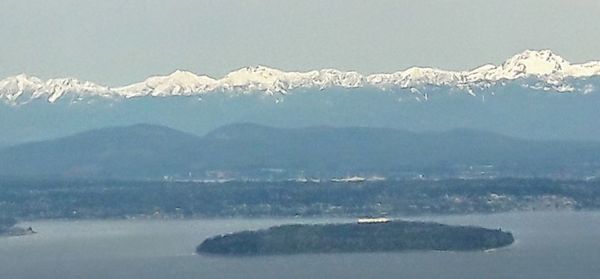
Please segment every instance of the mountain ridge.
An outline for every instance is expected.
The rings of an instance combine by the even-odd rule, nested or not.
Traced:
[[[54,103],[70,94],[73,101],[81,101],[89,97],[98,97],[108,99],[124,99],[144,97],[199,96],[210,93],[225,92],[241,94],[260,93],[267,95],[284,95],[298,89],[312,89],[343,88],[348,89],[369,87],[379,90],[426,90],[430,86],[455,88],[475,96],[477,90],[484,90],[499,84],[521,80],[521,86],[543,91],[589,93],[597,89],[591,84],[580,84],[573,81],[600,75],[600,61],[594,61],[578,64],[572,64],[550,50],[527,50],[513,56],[498,66],[487,64],[470,70],[460,71],[451,71],[427,67],[412,67],[402,71],[364,75],[354,71],[342,71],[334,69],[325,69],[302,72],[288,72],[264,66],[245,67],[231,72],[219,79],[186,71],[177,70],[169,75],[150,77],[143,81],[117,87],[111,87],[72,78],[64,78],[43,80],[23,74],[0,80],[0,101],[10,105],[18,105],[41,99]]]
[[[351,174],[380,175],[391,177],[403,177],[417,173],[428,173],[435,176],[457,176],[464,171],[471,172],[473,166],[491,175],[508,176],[512,175],[535,176],[548,176],[567,173],[580,175],[589,171],[595,171],[600,164],[600,142],[552,141],[537,141],[518,139],[487,132],[460,129],[443,132],[429,132],[419,133],[388,128],[350,127],[277,128],[245,123],[231,125],[217,129],[203,136],[197,136],[159,125],[138,125],[97,129],[57,139],[17,145],[0,150],[0,175],[35,176],[79,176],[156,179],[167,177],[190,179],[220,179],[224,178],[253,179],[288,179],[302,175],[322,177],[342,176]]]

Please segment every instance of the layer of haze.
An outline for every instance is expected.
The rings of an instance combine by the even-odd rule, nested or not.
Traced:
[[[24,72],[44,78],[71,76],[115,86],[141,80],[150,75],[167,74],[176,69],[185,69],[218,77],[240,67],[261,64],[287,70],[305,70],[330,67],[367,73],[396,71],[412,66],[431,66],[448,69],[468,69],[486,63],[500,63],[508,57],[525,49],[551,48],[572,62],[600,59],[600,29],[598,25],[600,0],[542,0],[534,1],[512,0],[369,1],[347,0],[322,1],[318,0],[287,1],[225,0],[211,1],[181,0],[176,1],[116,0],[91,1],[69,0],[2,0],[0,4],[0,78]]]

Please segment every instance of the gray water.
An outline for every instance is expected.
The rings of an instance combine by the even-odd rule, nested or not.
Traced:
[[[0,239],[0,278],[58,278],[62,279],[75,278],[322,278],[572,278],[598,278],[600,274],[600,212],[539,212],[535,213],[513,213],[489,215],[445,216],[419,218],[454,224],[478,225],[512,231],[516,239],[516,243],[509,247],[487,252],[412,252],[278,256],[234,258],[194,255],[194,248],[206,238],[213,235],[245,229],[256,229],[284,223],[345,221],[338,219],[252,219],[160,221],[156,220],[88,221],[38,221],[25,224],[33,226],[39,233],[35,235]]]

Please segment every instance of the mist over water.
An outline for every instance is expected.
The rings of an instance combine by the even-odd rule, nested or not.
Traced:
[[[600,212],[536,212],[532,213],[512,213],[488,215],[442,216],[417,218],[453,224],[476,225],[512,231],[517,241],[512,246],[493,251],[481,252],[428,252],[372,253],[251,257],[236,258],[195,255],[194,248],[206,238],[218,234],[241,230],[263,228],[278,224],[289,223],[337,222],[352,221],[347,219],[230,219],[165,221],[149,220],[87,221],[37,221],[24,224],[33,226],[39,233],[31,236],[0,239],[0,265],[3,278],[178,278],[283,278],[383,278],[594,278],[600,271],[597,261],[600,251]]]

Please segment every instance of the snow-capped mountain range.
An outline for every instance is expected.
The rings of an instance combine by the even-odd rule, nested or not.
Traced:
[[[155,76],[138,83],[119,87],[109,87],[86,81],[82,81],[72,78],[65,78],[44,80],[23,74],[6,78],[0,81],[0,101],[13,105],[23,104],[38,99],[44,99],[53,103],[68,95],[73,100],[81,100],[87,97],[118,98],[131,98],[149,96],[159,97],[200,95],[215,92],[248,93],[261,93],[269,95],[277,95],[290,93],[295,89],[358,88],[369,87],[381,90],[421,89],[429,87],[447,87],[459,89],[473,95],[476,91],[511,81],[524,80],[519,85],[537,90],[556,92],[573,92],[588,93],[596,90],[592,84],[576,84],[572,81],[600,75],[600,61],[594,61],[581,64],[572,64],[550,50],[527,50],[510,58],[500,65],[486,65],[467,71],[450,71],[433,68],[415,67],[393,73],[384,73],[365,75],[352,71],[347,72],[333,69],[326,69],[303,72],[287,72],[263,66],[246,67],[232,72],[219,79],[180,70],[166,76]]]

